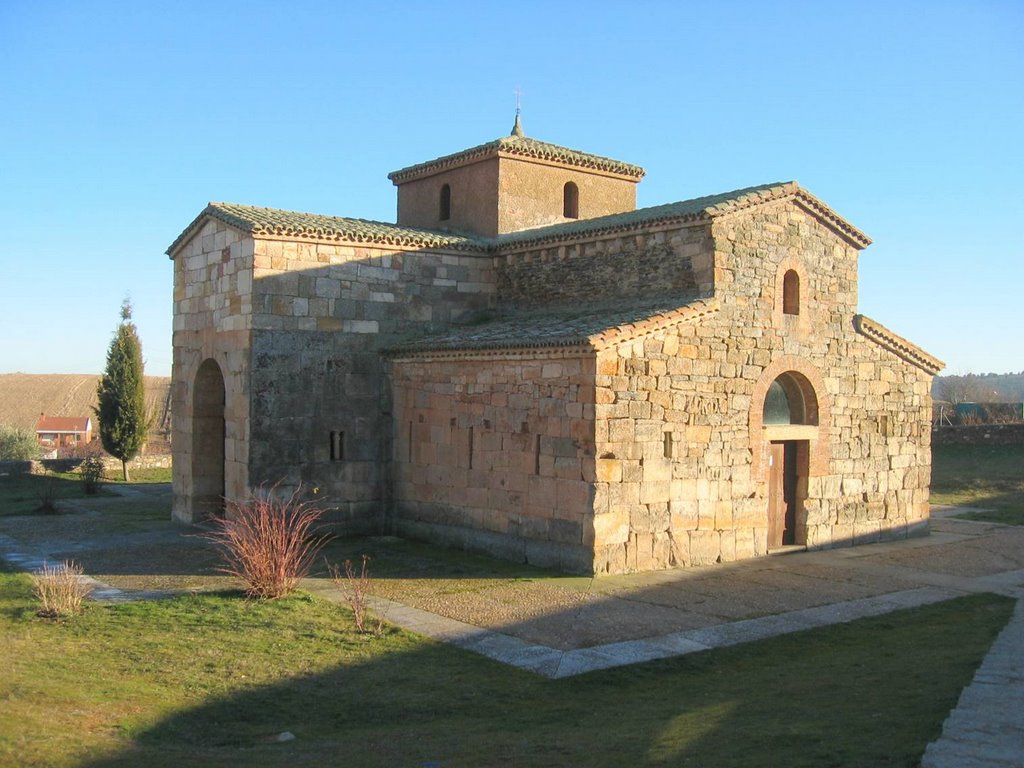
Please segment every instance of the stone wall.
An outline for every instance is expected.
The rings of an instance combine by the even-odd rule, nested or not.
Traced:
[[[514,353],[506,356],[475,355],[407,358],[393,361],[395,529],[401,534],[440,541],[520,561],[578,572],[591,572],[592,514],[591,484],[594,479],[593,360],[569,353],[518,357]]]
[[[779,203],[714,223],[716,295],[722,309],[712,316],[622,344],[601,353],[597,361],[596,417],[597,483],[595,499],[596,571],[615,572],[729,561],[767,552],[768,442],[784,438],[785,429],[774,438],[760,420],[767,388],[780,375],[792,371],[817,399],[816,425],[789,430],[789,436],[804,443],[805,469],[799,483],[798,543],[820,548],[921,531],[928,514],[930,375],[858,334],[852,325],[856,301],[856,249],[799,209]],[[796,269],[802,277],[800,314],[788,317],[775,310],[780,301],[778,271]]]
[[[489,238],[498,233],[498,162],[496,157],[401,183],[398,188],[397,221],[398,225],[478,234]],[[450,187],[450,214],[447,220],[440,220],[440,190],[445,183]]]
[[[947,426],[933,427],[931,432],[933,445],[1019,445],[1024,444],[1024,424],[1020,423],[1002,424]]]
[[[592,302],[610,299],[683,295],[710,291],[713,286],[712,248],[706,226],[655,230],[637,234],[582,239],[575,243],[540,246],[524,246],[520,249],[508,250],[496,259],[496,276],[500,303],[519,306],[581,300]]]
[[[175,519],[191,522],[203,513],[194,507],[194,464],[203,460],[196,442],[200,438],[193,434],[195,397],[193,385],[203,361],[214,359],[224,380],[225,399],[224,490],[227,496],[237,498],[245,495],[248,487],[249,405],[249,356],[252,303],[254,241],[221,222],[208,220],[201,229],[178,253],[174,261],[174,317],[172,395],[172,448],[175,488],[173,510]]]
[[[570,221],[563,216],[563,193],[566,182],[574,182],[579,189],[578,206],[579,218],[583,219],[634,210],[636,206],[636,180],[609,173],[511,156],[491,156],[400,183],[398,191],[398,221],[400,225],[469,233],[486,237]],[[450,188],[450,217],[446,220],[439,219],[441,187],[445,184]]]
[[[587,219],[634,210],[636,206],[636,179],[569,166],[554,165],[508,156],[500,161],[499,195],[502,202],[498,214],[498,233],[513,232],[572,221],[564,216],[564,188],[567,181],[576,184],[578,189],[578,219]]]
[[[715,299],[672,327],[633,328],[636,335],[597,350],[583,350],[574,364],[545,359],[562,353],[549,349],[499,353],[426,353],[394,363],[396,508],[398,531],[483,548],[495,554],[577,570],[612,573],[724,562],[768,553],[769,446],[772,440],[795,441],[798,465],[795,543],[818,549],[923,532],[928,517],[930,374],[856,331],[856,248],[801,209],[782,202],[718,220],[707,234],[684,228],[676,238],[645,235],[643,256],[660,265],[693,259],[715,277]],[[614,279],[623,251],[594,245],[587,268],[579,266],[586,251],[546,261],[512,261],[499,267],[499,284],[525,300],[530,286],[555,286],[543,298],[590,295],[595,273],[628,294],[640,284]],[[764,425],[761,418],[768,389],[780,376],[799,384],[808,421],[790,425]],[[790,270],[800,277],[800,306],[782,311],[782,275]],[[658,258],[665,245],[693,248],[686,257]]]
[[[84,460],[83,458],[66,458],[64,459],[51,459],[19,461],[0,461],[0,475],[35,474],[44,474],[48,472],[56,472],[67,473],[76,471]],[[128,463],[129,470],[148,468],[168,468],[172,466],[172,456],[163,454],[140,455]],[[121,461],[109,456],[103,456],[104,471],[109,474],[121,471]]]
[[[493,305],[493,278],[490,257],[463,254],[351,245],[257,240],[255,250],[252,348],[250,476],[254,484],[282,482],[286,491],[299,485],[320,489],[318,498],[333,508],[333,521],[349,531],[378,531],[383,523],[380,506],[387,492],[384,473],[389,453],[389,391],[382,374],[381,349],[401,337],[440,329]]]

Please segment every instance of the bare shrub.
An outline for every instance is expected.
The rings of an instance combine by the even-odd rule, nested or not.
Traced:
[[[97,456],[90,456],[84,459],[78,470],[85,493],[89,495],[96,494],[101,486],[105,468],[103,460]]]
[[[57,482],[54,476],[47,474],[43,477],[36,494],[39,504],[36,511],[48,514],[54,514],[58,512],[57,501]]]
[[[240,501],[226,501],[227,515],[212,522],[214,530],[202,535],[221,549],[225,564],[219,571],[240,579],[245,585],[247,596],[258,599],[276,599],[289,594],[308,573],[328,537],[316,535],[315,529],[324,511],[312,503],[301,499],[301,487],[286,497],[279,496],[277,484],[268,488],[261,486],[250,498]]]
[[[352,610],[357,632],[362,633],[380,635],[383,631],[384,623],[382,618],[378,618],[375,626],[371,630],[367,625],[367,619],[370,579],[368,565],[371,558],[364,553],[360,570],[357,574],[353,561],[348,559],[344,561],[344,578],[337,564],[329,564],[328,569],[335,584]]]
[[[52,566],[45,564],[33,574],[33,589],[40,605],[37,615],[47,618],[60,618],[81,613],[83,601],[88,598],[92,591],[92,586],[82,579],[83,568],[72,561],[65,561],[58,565]]]

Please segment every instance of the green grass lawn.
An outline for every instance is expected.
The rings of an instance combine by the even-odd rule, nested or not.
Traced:
[[[933,446],[932,453],[933,458],[931,500],[935,504],[983,507],[985,511],[965,513],[961,517],[972,519],[1019,525],[1024,525],[1024,445],[992,446]]]
[[[59,474],[50,473],[45,475],[35,475],[23,474],[6,476],[0,479],[0,516],[12,516],[42,513],[41,508],[43,497],[49,495],[56,500],[74,500],[88,498],[78,474],[63,473]],[[101,488],[98,493],[108,495],[110,491],[105,491]]]
[[[40,475],[20,474],[0,477],[0,517],[43,513],[40,509],[44,495],[51,494],[55,500],[82,500],[93,499],[97,496],[113,496],[112,491],[100,487],[98,494],[90,495],[85,492],[80,475],[76,472],[64,473],[48,473]],[[130,475],[130,482],[144,484],[171,482],[171,468],[148,468],[135,470]],[[102,484],[123,484],[118,473],[103,478]]]
[[[1013,608],[1011,599],[982,595],[710,652],[553,681],[394,629],[377,638],[354,634],[346,609],[304,594],[274,603],[250,603],[233,594],[195,595],[164,601],[112,606],[89,604],[84,615],[60,624],[36,618],[27,575],[0,573],[0,764],[60,766],[325,766],[654,766],[915,766]],[[296,735],[292,742],[274,742],[284,730]]]
[[[129,483],[133,484],[140,483],[146,484],[153,483],[168,483],[172,482],[172,470],[169,466],[165,468],[157,467],[129,469]],[[119,469],[107,471],[104,476],[103,482],[108,483],[112,483],[123,484],[122,474]]]

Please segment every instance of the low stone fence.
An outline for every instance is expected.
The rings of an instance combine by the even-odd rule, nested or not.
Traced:
[[[150,468],[170,468],[172,465],[172,457],[168,454],[155,454],[153,455],[145,455],[137,457],[128,463],[129,471],[137,469]],[[121,462],[115,458],[104,456],[104,464],[107,471],[117,470],[121,470]]]
[[[1024,444],[1024,423],[1010,423],[1006,424],[992,424],[932,427],[932,444],[941,446],[946,445],[1017,445]]]
[[[64,473],[73,472],[82,464],[83,458],[65,458],[63,459],[47,459],[32,461],[0,461],[0,476],[20,474],[43,474],[47,472],[59,472]],[[172,456],[165,454],[156,454],[140,456],[128,463],[129,471],[146,468],[168,468],[172,466]],[[106,474],[112,474],[121,470],[121,462],[114,457],[104,456],[103,460]]]

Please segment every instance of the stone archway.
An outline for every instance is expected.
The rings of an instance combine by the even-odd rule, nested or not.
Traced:
[[[196,521],[223,514],[225,490],[225,384],[221,368],[215,360],[208,358],[200,365],[195,378],[193,390],[192,459],[192,498],[193,520]]]
[[[761,482],[767,481],[769,445],[772,440],[797,439],[808,441],[808,475],[813,476],[827,474],[830,456],[831,409],[824,380],[817,368],[801,357],[788,355],[778,358],[765,368],[752,391],[748,421],[753,480]],[[771,390],[777,393],[778,388],[772,389],[775,383],[790,397],[801,400],[805,411],[798,424],[765,424],[765,406]]]
[[[769,549],[807,544],[808,519],[804,503],[808,495],[809,477],[823,474],[827,470],[830,418],[829,404],[818,395],[825,392],[824,382],[816,368],[801,358],[788,356],[777,360],[764,371],[754,388],[749,418],[753,477],[761,482],[766,496],[766,521]]]
[[[768,387],[762,411],[763,439],[768,445],[768,495],[767,516],[768,550],[794,545],[806,545],[807,523],[803,502],[807,495],[807,481],[809,474],[809,447],[811,439],[817,441],[818,404],[814,389],[803,375],[793,371],[788,371],[779,375]]]

